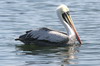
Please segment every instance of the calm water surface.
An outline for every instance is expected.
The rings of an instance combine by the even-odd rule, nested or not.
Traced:
[[[100,0],[59,0],[0,0],[0,66],[100,66],[100,14]],[[35,29],[33,28],[47,27],[58,30],[66,32],[64,28],[60,22],[56,14],[56,7],[62,3],[67,5],[70,9],[73,20],[80,35],[83,42],[83,45],[80,47],[76,46],[62,47],[38,47],[26,45],[22,45],[24,44],[20,42],[16,42],[14,39],[25,32],[26,30]]]

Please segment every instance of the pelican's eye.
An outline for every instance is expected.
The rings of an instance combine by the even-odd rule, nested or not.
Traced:
[[[68,12],[66,12],[67,15],[71,15],[70,14],[69,10]]]

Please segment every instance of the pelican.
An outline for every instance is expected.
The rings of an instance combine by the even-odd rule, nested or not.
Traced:
[[[14,40],[18,40],[24,43],[25,44],[34,44],[42,46],[64,46],[68,45],[73,44],[77,41],[76,40],[80,43],[78,44],[82,44],[81,40],[80,39],[79,35],[75,27],[71,17],[69,13],[69,8],[65,5],[63,4],[59,6],[58,5],[57,12],[58,17],[65,28],[67,32],[66,33],[58,31],[43,27],[43,28],[32,30],[26,31],[26,33],[25,34],[20,36],[20,37]]]

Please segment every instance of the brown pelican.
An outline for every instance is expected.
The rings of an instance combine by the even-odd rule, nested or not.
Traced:
[[[76,42],[76,38],[77,40],[81,45],[82,43],[78,34],[78,32],[77,32],[71,17],[69,13],[69,8],[66,6],[62,4],[63,5],[58,6],[57,10],[57,14],[60,20],[66,29],[67,31],[67,33],[65,33],[54,30],[47,28],[43,28],[27,31],[26,30],[26,34],[20,36],[20,37],[14,40],[19,40],[24,43],[27,44],[34,44],[42,46],[65,46],[70,44],[74,44]]]

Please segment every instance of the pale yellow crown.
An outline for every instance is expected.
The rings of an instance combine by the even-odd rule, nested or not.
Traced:
[[[59,6],[58,5],[57,11],[60,11],[62,13],[70,11],[69,10],[69,9],[66,5],[62,4]]]

